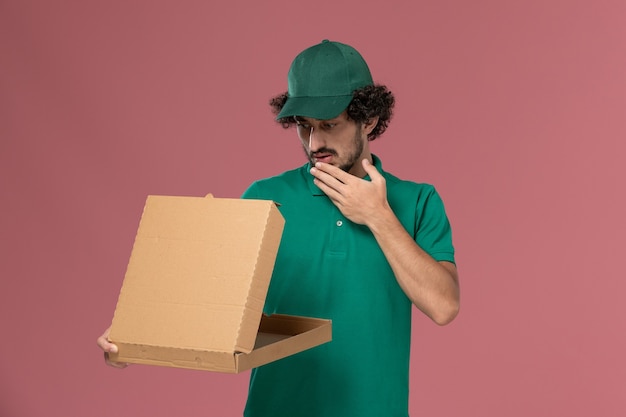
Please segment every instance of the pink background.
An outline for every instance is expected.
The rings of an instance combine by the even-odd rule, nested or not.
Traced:
[[[626,414],[626,349],[624,280],[626,92],[626,2],[620,1],[395,1],[241,2],[65,1],[7,0],[0,3],[0,91],[1,281],[0,416],[239,416],[246,397],[248,374],[231,375],[141,366],[119,371],[105,366],[95,341],[111,320],[146,194],[239,196],[251,181],[300,165],[304,159],[293,131],[283,131],[272,121],[267,98],[286,89],[286,72],[293,57],[303,48],[328,38],[355,45],[369,62],[376,81],[387,84],[397,96],[397,113],[387,133],[372,145],[387,169],[402,177],[436,184],[444,199],[452,222],[462,284],[462,312],[454,323],[441,329],[415,313],[410,408],[413,416],[617,416]]]

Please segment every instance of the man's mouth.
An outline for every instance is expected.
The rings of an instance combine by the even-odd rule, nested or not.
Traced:
[[[312,154],[312,156],[316,163],[317,162],[330,163],[332,159],[333,155],[333,153],[327,152],[319,152]]]

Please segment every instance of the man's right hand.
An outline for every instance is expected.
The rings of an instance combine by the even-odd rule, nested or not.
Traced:
[[[126,368],[129,364],[127,363],[110,361],[109,357],[109,353],[117,353],[118,349],[116,345],[110,342],[108,338],[110,332],[110,328],[106,329],[102,336],[97,339],[97,343],[104,353],[104,356],[106,364],[113,367],[123,369],[121,368]]]

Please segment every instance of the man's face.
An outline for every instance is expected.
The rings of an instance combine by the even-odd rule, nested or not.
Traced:
[[[348,118],[345,112],[333,119],[327,120],[321,120],[304,117],[296,117],[298,135],[302,143],[304,151],[312,165],[318,162],[328,163],[354,175],[358,175],[362,168],[359,162],[364,153],[366,138],[361,129],[361,125]]]

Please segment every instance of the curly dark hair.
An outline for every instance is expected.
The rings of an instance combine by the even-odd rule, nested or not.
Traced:
[[[348,117],[358,123],[363,123],[368,121],[375,117],[379,117],[378,123],[368,136],[368,140],[372,141],[384,133],[392,117],[395,99],[391,91],[388,90],[386,86],[377,84],[363,87],[354,91],[352,100],[346,109]],[[269,103],[272,109],[273,114],[277,115],[282,109],[288,98],[288,94],[285,92],[270,99]],[[277,120],[284,128],[288,128],[296,124],[295,117],[286,117]]]

